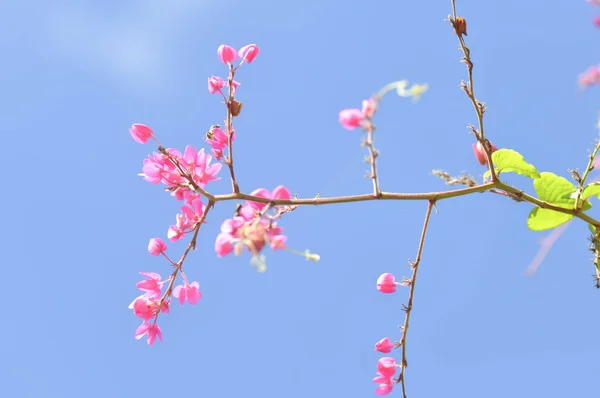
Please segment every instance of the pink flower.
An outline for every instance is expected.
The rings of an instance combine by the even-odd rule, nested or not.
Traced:
[[[206,142],[212,147],[212,152],[215,156],[216,160],[220,160],[222,158],[224,149],[228,146],[228,134],[223,131],[219,126],[216,125],[210,128],[212,129],[207,134]],[[235,139],[235,130],[232,135],[232,143]]]
[[[191,174],[194,181],[203,189],[210,181],[215,181],[221,179],[216,176],[223,166],[220,163],[210,164],[213,156],[205,154],[204,148],[201,148],[198,152],[192,147],[187,145],[181,163],[189,174]]]
[[[396,284],[394,275],[390,273],[383,273],[377,280],[377,288],[380,292],[385,293],[392,293],[396,291]]]
[[[189,303],[194,305],[197,304],[202,296],[199,290],[199,284],[196,280],[189,285],[186,280],[184,285],[179,285],[174,288],[173,292],[173,296],[179,299],[181,305],[183,305],[186,299]]]
[[[133,139],[137,142],[143,144],[147,143],[150,138],[153,138],[153,132],[148,126],[141,124],[133,124],[129,131]]]
[[[373,98],[368,99],[370,100],[363,100],[362,107],[362,113],[363,117],[371,119],[376,111],[376,108],[377,104]]]
[[[235,49],[227,45],[222,44],[224,45],[219,46],[218,49],[218,56],[221,61],[225,64],[229,64],[236,60],[238,56],[238,55]]]
[[[220,233],[217,237],[215,243],[215,250],[217,253],[218,257],[223,257],[227,255],[233,251],[234,247],[232,242],[234,238],[231,234],[225,233]]]
[[[386,337],[381,340],[375,344],[375,349],[379,352],[383,353],[387,353],[391,352],[394,346],[390,341],[389,337]]]
[[[387,377],[382,375],[379,375],[372,380],[379,385],[375,392],[377,396],[378,395],[386,395],[392,391],[393,387],[393,382],[391,377]]]
[[[141,275],[148,277],[148,279],[139,282],[135,285],[139,290],[147,292],[151,292],[156,295],[160,296],[163,283],[160,281],[161,277],[159,274],[150,272],[140,272]]]
[[[155,256],[160,256],[158,255],[165,253],[163,252],[167,250],[167,247],[165,243],[159,238],[152,238],[149,243],[148,248],[149,253]]]
[[[147,341],[148,345],[152,345],[155,343],[157,335],[162,344],[162,333],[160,327],[156,323],[150,324],[144,321],[136,330],[135,338],[139,340],[145,335],[148,334]]]
[[[208,89],[211,94],[215,94],[215,93],[220,91],[226,84],[226,82],[222,79],[220,77],[212,75],[208,80]]]
[[[237,87],[241,85],[240,83],[236,81],[232,81],[232,85],[231,86],[232,90],[232,94],[235,94],[236,90]],[[230,87],[229,86],[229,82],[226,82],[226,86]]]
[[[594,24],[596,27],[600,27],[600,17],[596,17],[594,20]]]
[[[339,121],[345,129],[352,130],[361,126],[364,118],[363,112],[358,109],[344,109],[339,114]]]
[[[271,192],[267,191],[266,189],[262,188],[257,189],[251,193],[252,196],[256,196],[268,199],[290,199],[291,195],[289,191],[283,186],[278,186]],[[254,209],[259,211],[263,209],[267,204],[263,203],[248,201],[248,204]]]
[[[596,83],[600,82],[600,69],[596,66],[590,66],[586,71],[579,75],[579,82],[580,86],[585,87],[590,86]]]
[[[154,184],[158,184],[162,182],[170,186],[178,185],[181,182],[185,182],[179,173],[172,161],[167,156],[160,153],[153,152],[152,156],[148,156],[148,158],[144,160],[142,169],[143,173],[141,175],[146,180]],[[173,158],[178,159],[181,157],[181,153],[174,149],[170,148],[166,150]]]
[[[395,375],[397,366],[395,362],[395,359],[391,357],[384,357],[380,359],[379,360],[377,365],[378,373],[385,377],[391,378]]]
[[[488,164],[487,160],[487,156],[484,149],[482,144],[478,141],[477,144],[472,144],[474,154],[478,162],[482,165]],[[492,153],[496,151],[497,151],[497,147],[495,147],[492,143],[491,145]]]
[[[239,57],[242,58],[242,63],[244,60],[249,64],[255,59],[259,52],[259,48],[254,44],[250,44],[241,48],[238,53]]]
[[[155,316],[159,311],[160,302],[160,298],[154,295],[150,296],[143,295],[134,300],[131,306],[135,315],[143,319],[144,320],[148,320]],[[160,308],[160,312],[169,313],[169,301],[165,300]]]

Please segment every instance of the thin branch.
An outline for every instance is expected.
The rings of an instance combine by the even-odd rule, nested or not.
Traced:
[[[191,240],[186,249],[182,255],[179,261],[175,264],[175,268],[170,277],[169,284],[165,292],[162,296],[160,300],[156,314],[155,313],[154,323],[156,323],[161,310],[166,299],[171,296],[172,290],[177,276],[179,272],[183,272],[182,269],[183,264],[187,256],[192,249],[196,249],[197,238],[199,231],[207,216],[209,212],[214,206],[214,202],[210,201],[207,205],[203,214],[195,226],[193,236]]]
[[[473,71],[474,65],[470,56],[470,50],[466,45],[463,35],[466,35],[466,20],[457,16],[455,0],[452,0],[452,5],[453,15],[449,19],[453,27],[460,44],[461,49],[464,55],[462,61],[467,66],[469,82],[466,85],[463,81],[461,86],[471,101],[476,112],[480,130],[476,131],[473,127],[477,140],[482,144],[486,154],[491,175],[491,182],[497,181],[497,176],[493,164],[491,154],[491,146],[485,136],[484,131],[483,116],[485,112],[485,105],[476,98],[474,90]]]
[[[232,117],[233,119],[232,108],[233,104],[235,100],[234,99],[235,87],[233,81],[236,69],[234,69],[232,65],[228,65],[230,66],[230,72],[228,77],[229,97],[227,103],[227,111],[226,126],[228,137],[228,154],[227,163],[229,170],[231,178],[232,190],[235,194],[239,192],[239,187],[235,178],[234,166],[233,159],[233,147],[232,142],[233,134]]]
[[[579,203],[588,177],[591,171],[594,170],[594,161],[600,149],[600,141],[597,141],[592,152],[590,153],[587,167],[582,177],[577,179],[578,184],[577,193],[574,209],[579,209]],[[578,174],[573,174],[576,175]]]
[[[370,178],[372,179],[373,187],[373,193],[375,197],[379,197],[381,194],[378,178],[376,160],[379,154],[377,150],[375,149],[373,140],[375,127],[372,122],[372,121],[369,117],[366,121],[367,138],[364,144],[367,148],[369,152],[368,159],[371,167]]]
[[[405,381],[404,373],[407,366],[406,351],[406,339],[409,327],[410,318],[412,310],[413,301],[417,275],[420,263],[431,212],[435,204],[435,201],[429,200],[423,227],[415,261],[410,263],[412,270],[412,276],[410,280],[410,289],[408,303],[404,308],[405,312],[406,312],[404,324],[402,328],[403,333],[399,344],[402,349],[402,357],[400,367],[400,373],[398,377],[397,382],[402,384],[403,397],[406,398]]]

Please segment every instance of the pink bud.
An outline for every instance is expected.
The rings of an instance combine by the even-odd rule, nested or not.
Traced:
[[[221,61],[225,64],[229,64],[236,60],[238,56],[238,55],[235,49],[227,45],[222,44],[224,45],[219,46],[218,51],[218,56]]]
[[[594,25],[597,27],[600,27],[600,17],[596,17],[594,21]]]
[[[381,340],[375,344],[375,348],[378,352],[385,353],[390,353],[394,346],[391,343],[389,337],[386,337]]]
[[[478,141],[477,144],[472,144],[474,154],[478,162],[482,165],[484,165],[488,163],[487,155],[486,154],[482,144]],[[492,144],[491,145],[492,153],[498,150],[496,146]]]
[[[167,247],[165,243],[159,238],[152,238],[149,243],[148,248],[149,253],[155,256],[160,256],[158,255],[165,253],[163,252],[167,250]]]
[[[375,392],[377,396],[378,395],[385,395],[391,392],[393,387],[393,382],[391,377],[387,377],[382,375],[379,375],[372,380],[379,385]]]
[[[392,390],[393,388],[393,384],[391,383],[387,383],[389,384],[382,384],[375,390],[375,394],[381,396],[389,394]]]
[[[215,246],[215,250],[219,257],[223,257],[227,255],[233,251],[234,247],[232,243],[233,238],[232,235],[225,233],[220,233],[216,239]]]
[[[259,52],[259,48],[254,44],[250,44],[241,48],[238,53],[239,57],[246,61],[249,64],[255,59]]]
[[[361,126],[364,117],[362,111],[358,109],[344,109],[339,114],[339,121],[345,129],[352,130]]]
[[[391,357],[384,357],[379,360],[377,365],[378,373],[382,375],[383,376],[391,378],[395,375],[397,366],[395,362],[395,359]]]
[[[143,144],[147,143],[149,139],[153,137],[153,132],[148,126],[141,124],[133,124],[129,131],[133,139],[137,142]]]
[[[377,280],[377,288],[380,292],[385,293],[392,293],[396,291],[396,287],[395,278],[393,274],[389,273],[383,273]]]
[[[369,100],[363,100],[362,107],[362,111],[363,117],[368,118],[372,118],[376,110],[377,105],[374,99],[370,98]]]
[[[225,86],[226,82],[222,79],[219,77],[212,75],[208,80],[208,89],[211,94],[214,94],[219,91]]]

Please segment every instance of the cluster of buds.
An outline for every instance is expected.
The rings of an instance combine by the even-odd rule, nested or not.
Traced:
[[[379,359],[377,366],[377,375],[372,381],[378,384],[375,393],[378,395],[385,395],[391,392],[395,383],[393,378],[399,366],[393,357],[384,357]],[[394,275],[390,273],[383,273],[377,280],[377,287],[378,291],[388,294],[396,292],[397,286],[409,286],[406,282],[402,283],[396,282]],[[385,337],[375,344],[375,350],[382,353],[390,353],[395,346],[391,342],[389,337]]]
[[[208,80],[208,89],[211,94],[220,93],[226,101],[228,113],[225,130],[218,125],[212,126],[206,136],[206,142],[210,146],[212,155],[206,154],[204,148],[198,150],[188,145],[183,152],[170,148],[164,148],[156,138],[153,129],[143,124],[133,124],[129,131],[133,139],[138,143],[145,144],[152,140],[158,144],[158,152],[153,152],[143,163],[141,177],[152,184],[163,184],[175,199],[183,202],[175,223],[168,228],[167,238],[174,243],[197,229],[204,223],[208,209],[202,198],[208,184],[221,178],[216,177],[222,168],[222,163],[230,164],[226,152],[236,137],[231,118],[238,115],[242,105],[234,100],[235,90],[241,85],[233,79],[236,70],[244,63],[250,64],[259,53],[258,46],[251,44],[238,50],[223,44],[217,50],[218,58],[229,67],[228,79],[212,76]],[[156,321],[160,313],[168,313],[172,297],[177,298],[182,306],[186,301],[196,305],[202,297],[197,280],[189,283],[182,266],[189,249],[178,262],[172,261],[166,254],[167,246],[161,238],[151,238],[148,247],[149,253],[155,256],[163,256],[175,270],[170,277],[163,280],[157,272],[141,272],[146,279],[135,285],[143,293],[128,306],[142,321],[135,334],[136,340],[146,336],[148,344],[152,345],[157,339],[162,341],[162,332]],[[249,201],[237,209],[235,217],[224,222],[216,239],[215,248],[218,256],[222,257],[233,251],[239,255],[244,247],[251,252],[254,261],[267,243],[274,249],[285,248],[286,237],[274,220],[293,208],[289,206],[271,206],[266,203]],[[256,189],[251,195],[269,200],[290,199],[290,192],[281,185],[270,192],[264,189]],[[174,286],[178,274],[183,280],[182,284]],[[228,96],[223,91],[223,87],[229,87]],[[237,66],[232,65],[239,57],[240,61]],[[218,163],[212,163],[213,155]],[[269,214],[269,210],[274,210],[276,214]],[[190,247],[195,244],[193,238]]]

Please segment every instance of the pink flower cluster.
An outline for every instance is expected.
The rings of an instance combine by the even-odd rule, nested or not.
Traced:
[[[273,250],[285,247],[286,236],[282,234],[282,229],[273,221],[275,217],[268,216],[264,214],[267,209],[266,204],[257,202],[247,201],[247,203],[240,207],[235,217],[224,221],[221,227],[221,233],[217,236],[215,244],[215,249],[219,257],[223,257],[235,251],[236,255],[240,254],[243,248],[247,248],[255,257],[268,242]],[[253,191],[251,195],[267,199],[291,199],[291,194],[284,186],[278,186],[271,192],[262,188]]]
[[[396,372],[398,366],[396,363],[394,358],[390,357],[384,357],[379,360],[377,366],[377,371],[378,375],[373,379],[373,382],[377,383],[378,387],[376,388],[375,393],[380,396],[388,394],[392,391],[394,382],[393,378]]]
[[[135,335],[135,339],[140,339],[147,334],[147,342],[150,346],[155,342],[157,337],[162,343],[162,333],[160,328],[157,323],[158,313],[169,313],[170,297],[166,294],[163,295],[162,288],[169,280],[162,281],[159,274],[151,272],[141,272],[140,274],[148,278],[137,283],[136,287],[144,293],[139,296],[127,307],[133,311],[134,315],[142,319],[142,323],[137,329]],[[184,275],[184,285],[180,285],[175,287],[172,292],[173,296],[179,299],[181,306],[186,300],[191,304],[197,304],[201,296],[199,289],[199,284],[195,281],[189,284]],[[165,253],[167,246],[160,238],[154,238],[149,241],[148,249],[149,253],[155,256],[163,255],[168,259]]]
[[[342,110],[339,114],[339,121],[342,126],[347,129],[350,130],[363,126],[365,120],[371,119],[376,111],[377,102],[372,98],[367,100],[363,100],[362,109],[346,109]]]
[[[233,47],[224,44],[219,47],[217,51],[219,59],[225,64],[229,66],[232,71],[236,70],[245,62],[249,64],[255,59],[259,52],[259,48],[254,44],[250,44],[243,47],[237,52]],[[208,89],[211,94],[220,93],[225,99],[225,95],[222,91],[223,88],[229,86],[229,81],[231,81],[232,92],[235,93],[236,87],[240,85],[239,83],[233,80],[233,78],[227,80],[213,75],[208,80]],[[239,64],[234,68],[232,63],[238,59],[238,55],[241,60]]]
[[[391,392],[395,382],[393,378],[396,372],[397,365],[394,358],[388,357],[383,357],[378,361],[377,368],[377,376],[372,380],[379,385],[375,392],[378,395],[385,395]],[[398,285],[403,285],[400,283],[396,282],[393,274],[389,273],[383,273],[377,280],[377,288],[380,292],[388,294],[396,291]],[[382,353],[390,353],[394,347],[388,336],[375,343],[375,350]]]
[[[222,163],[211,163],[213,156],[227,165],[231,165],[225,153],[235,138],[235,130],[232,124],[231,115],[235,116],[231,106],[236,89],[240,84],[233,80],[235,72],[244,62],[250,64],[259,53],[258,47],[252,43],[237,50],[222,44],[217,51],[218,58],[230,68],[227,80],[214,75],[208,79],[208,91],[213,94],[219,92],[226,101],[228,116],[226,121],[227,129],[214,124],[206,136],[206,141],[211,148],[212,156],[205,153],[204,148],[198,150],[188,145],[183,152],[171,148],[165,149],[156,138],[152,129],[145,124],[133,124],[129,131],[133,140],[144,145],[152,138],[160,147],[143,161],[141,177],[153,184],[163,184],[175,199],[183,202],[175,223],[168,228],[167,238],[174,243],[196,229],[204,221],[207,210],[201,196],[209,183],[221,179],[216,176],[222,168]],[[168,313],[172,295],[183,305],[186,301],[195,305],[202,297],[197,280],[189,283],[181,267],[189,249],[177,264],[166,255],[167,246],[161,238],[152,238],[148,245],[148,252],[154,256],[163,256],[175,270],[168,279],[162,280],[159,274],[151,272],[140,273],[146,278],[135,285],[143,293],[128,306],[142,321],[135,334],[136,340],[146,336],[149,345],[154,344],[157,338],[162,342],[162,332],[157,323],[159,313]],[[245,247],[255,255],[268,243],[274,249],[284,248],[286,239],[275,221],[287,208],[249,201],[241,207],[234,218],[225,221],[216,240],[216,249],[218,256],[222,257],[234,250],[238,253]],[[252,195],[269,200],[290,199],[290,192],[280,185],[271,192],[264,189],[255,190]],[[173,287],[177,274],[182,276],[183,284]],[[228,97],[221,91],[225,87],[231,88]],[[240,57],[241,61],[236,67],[231,64]],[[267,212],[272,209],[276,210],[274,216]],[[238,103],[238,114],[242,103]]]

